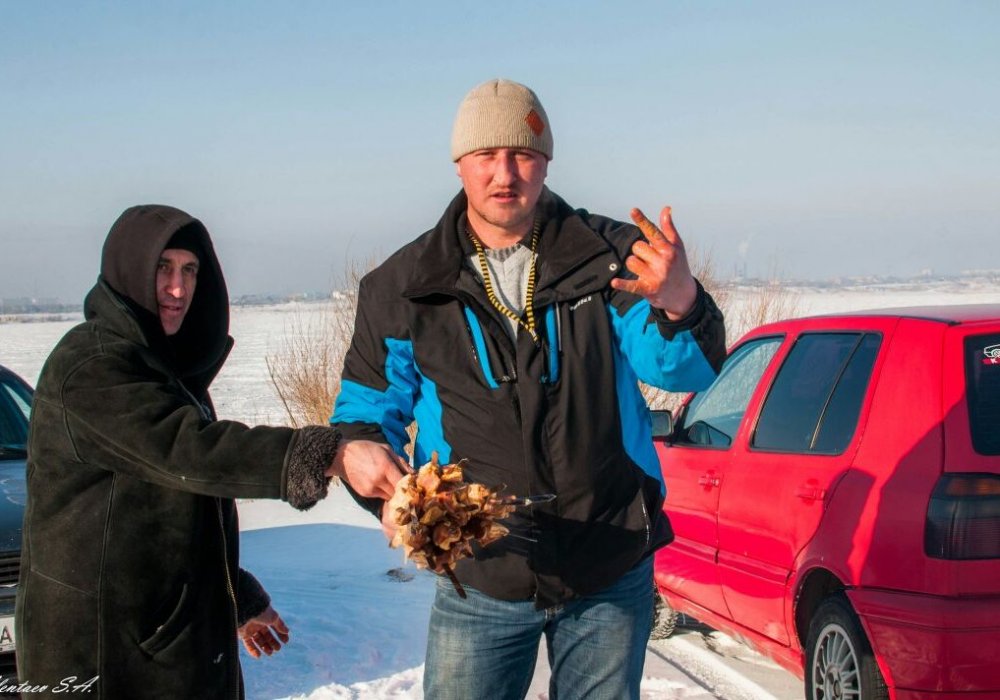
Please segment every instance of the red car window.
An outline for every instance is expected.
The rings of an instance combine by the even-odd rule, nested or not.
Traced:
[[[1000,432],[997,428],[1000,423],[1000,334],[968,336],[965,340],[965,362],[968,404],[972,442],[976,452],[983,455],[1000,455]]]
[[[751,444],[756,449],[786,452],[809,452],[835,454],[843,451],[853,436],[860,410],[880,343],[880,337],[875,334],[847,333],[802,334],[796,342],[779,371],[763,406]]]
[[[782,337],[769,337],[750,341],[735,349],[726,361],[720,374],[711,387],[695,396],[689,404],[678,439],[678,443],[728,448],[737,431],[754,390],[782,341]]]

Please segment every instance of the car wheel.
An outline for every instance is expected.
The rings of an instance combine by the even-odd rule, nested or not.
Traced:
[[[678,616],[677,611],[673,609],[654,586],[654,602],[653,623],[649,639],[658,640],[669,638],[675,630],[677,624]]]
[[[821,603],[810,624],[806,650],[805,688],[807,700],[885,700],[889,697],[886,685],[876,663],[872,649],[848,600],[841,593],[826,599]]]

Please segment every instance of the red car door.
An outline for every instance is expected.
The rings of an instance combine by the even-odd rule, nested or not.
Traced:
[[[658,440],[656,446],[667,488],[665,508],[675,533],[675,542],[656,553],[656,577],[659,585],[703,607],[728,617],[716,565],[718,547],[717,515],[720,487],[724,480],[732,452],[731,446],[743,420],[745,410],[764,373],[782,341],[781,336],[754,339],[736,348],[727,360],[719,376],[710,388],[691,397],[670,445]]]
[[[795,558],[816,532],[824,512],[824,502],[851,464],[859,420],[882,339],[881,333],[849,329],[834,329],[828,332],[804,332],[796,338],[777,371],[751,427],[734,447],[719,499],[719,568],[722,593],[735,621],[782,644],[789,644],[793,621],[786,619],[786,591]]]

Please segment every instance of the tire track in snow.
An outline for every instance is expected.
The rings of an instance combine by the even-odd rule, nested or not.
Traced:
[[[648,643],[647,652],[674,666],[713,696],[721,700],[780,700],[759,685],[728,666],[714,654],[680,637],[673,638]]]

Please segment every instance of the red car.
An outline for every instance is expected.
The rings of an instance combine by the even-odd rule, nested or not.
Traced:
[[[669,606],[743,640],[804,679],[807,700],[895,698],[908,700],[1000,698],[1000,304],[882,310],[781,321],[752,330],[734,347],[718,379],[709,389],[689,397],[656,443],[667,488],[666,510],[677,539],[656,554],[656,583]]]

